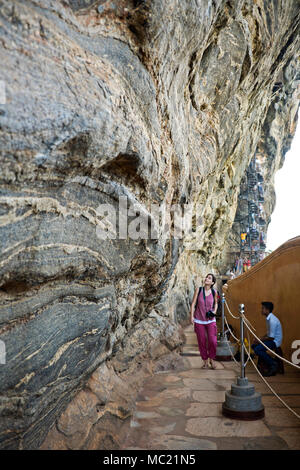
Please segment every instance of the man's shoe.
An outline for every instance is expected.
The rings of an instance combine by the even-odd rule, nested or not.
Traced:
[[[266,377],[275,376],[277,371],[277,364],[275,365],[273,365],[270,369],[263,373],[261,374]]]

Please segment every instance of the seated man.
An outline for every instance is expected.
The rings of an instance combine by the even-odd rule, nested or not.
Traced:
[[[267,335],[260,339],[263,341],[263,342],[269,349],[274,350],[280,346],[282,342],[282,329],[281,324],[278,318],[272,313],[273,309],[273,302],[262,302],[262,309],[261,311],[262,315],[266,317]],[[277,363],[274,356],[269,355],[265,347],[260,343],[257,340],[253,343],[252,348],[255,354],[267,365],[268,369],[263,375],[268,376],[276,375],[277,369]]]

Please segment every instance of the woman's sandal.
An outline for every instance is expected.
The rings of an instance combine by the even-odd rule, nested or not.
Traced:
[[[212,361],[210,361],[211,368],[215,370],[216,368],[216,364]]]
[[[204,369],[208,369],[209,367],[207,363],[204,363],[201,368]]]

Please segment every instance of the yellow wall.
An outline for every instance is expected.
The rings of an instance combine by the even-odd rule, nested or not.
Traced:
[[[245,273],[233,280],[228,282],[228,290],[224,290],[227,302],[232,313],[237,316],[239,304],[243,303],[245,306],[245,314],[255,328],[257,336],[262,337],[266,332],[266,322],[265,318],[261,313],[261,301],[271,301],[274,305],[273,313],[278,317],[281,322],[283,331],[283,341],[281,346],[283,351],[284,357],[291,361],[291,354],[296,350],[290,348],[294,340],[300,340],[300,237],[296,237],[283,244],[275,251]],[[239,321],[232,318],[225,307],[225,313],[228,322],[239,332]],[[246,333],[248,329],[245,329],[245,337],[247,337]]]

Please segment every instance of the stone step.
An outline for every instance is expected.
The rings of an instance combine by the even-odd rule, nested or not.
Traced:
[[[193,344],[198,344],[197,339],[196,337],[188,337],[187,339],[186,337],[186,342],[184,343],[188,345]]]
[[[184,349],[190,350],[191,349],[198,350],[198,344],[191,344],[189,345],[184,345]]]

